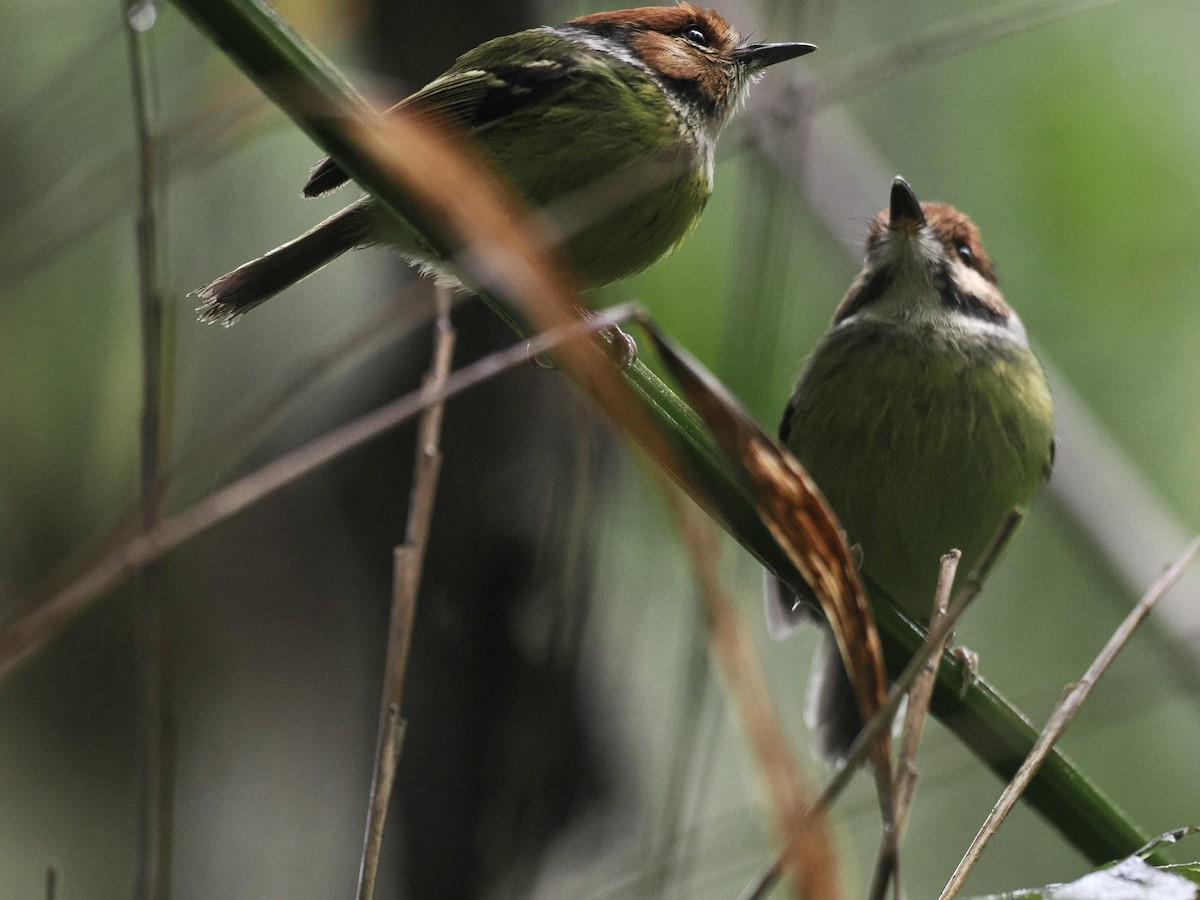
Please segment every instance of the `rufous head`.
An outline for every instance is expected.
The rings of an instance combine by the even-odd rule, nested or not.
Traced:
[[[654,6],[598,13],[576,18],[567,24],[617,42],[628,49],[634,58],[685,98],[722,122],[733,110],[756,74],[770,65],[812,52],[816,46],[805,43],[745,44],[736,30],[715,10],[681,3],[676,6]]]
[[[893,182],[889,207],[875,217],[868,230],[864,267],[841,302],[833,320],[837,323],[861,312],[871,312],[899,320],[917,320],[960,312],[979,323],[1010,327],[1023,336],[1023,328],[1000,291],[992,262],[982,244],[978,229],[968,216],[945,203],[920,203],[904,178],[897,177]]]

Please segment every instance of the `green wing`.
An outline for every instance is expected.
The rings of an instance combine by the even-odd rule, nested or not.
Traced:
[[[578,72],[590,62],[581,46],[551,32],[538,29],[524,32],[487,42],[463,55],[448,71],[399,103],[389,111],[418,109],[436,119],[469,131],[477,129],[528,104],[553,102],[553,97],[572,86]],[[303,190],[305,197],[320,196],[346,183],[348,177],[332,159],[325,157],[313,168]]]

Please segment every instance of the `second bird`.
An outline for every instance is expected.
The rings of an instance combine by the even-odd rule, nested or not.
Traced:
[[[461,56],[447,72],[396,106],[466,130],[526,202],[537,208],[566,206],[578,228],[568,226],[562,252],[585,288],[606,284],[642,270],[674,247],[692,228],[711,194],[715,142],[751,83],[765,67],[813,51],[807,43],[747,44],[719,13],[685,4],[671,7],[648,7],[587,15],[560,26],[533,29],[489,41]],[[454,278],[385,211],[365,196],[294,240],[198,289],[200,318],[227,324],[348,250],[375,244],[389,244],[449,282]],[[319,196],[349,180],[335,162],[326,158],[313,169],[303,195]]]
[[[932,607],[941,554],[960,549],[959,581],[969,573],[1013,507],[1025,509],[1050,471],[1053,455],[1053,417],[1049,387],[1018,316],[1001,295],[991,262],[969,217],[944,203],[919,203],[906,182],[894,180],[889,206],[870,224],[863,267],[838,307],[832,323],[805,365],[783,417],[779,435],[817,483],[844,528],[849,542],[861,549],[861,570],[914,618],[926,622]],[[843,758],[862,723],[834,642],[827,639],[814,664],[807,711],[819,754],[833,762]],[[778,632],[789,628],[788,618],[803,612],[772,577],[768,582],[768,618]]]

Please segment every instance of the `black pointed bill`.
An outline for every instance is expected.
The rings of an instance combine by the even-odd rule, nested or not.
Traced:
[[[753,44],[742,47],[734,51],[734,58],[737,63],[744,65],[753,70],[757,70],[813,52],[818,48],[810,43],[795,42],[789,43]]]
[[[925,225],[926,221],[919,202],[911,188],[902,177],[897,176],[893,182],[890,200],[890,227],[895,228],[904,226],[918,228]]]

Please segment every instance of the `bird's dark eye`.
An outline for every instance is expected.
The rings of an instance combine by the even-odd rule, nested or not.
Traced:
[[[974,262],[974,257],[970,247],[966,242],[959,241],[955,243],[955,249],[957,254],[964,264],[968,266],[973,266]]]
[[[698,46],[705,47],[709,46],[710,41],[708,36],[704,30],[697,26],[690,26],[681,31],[681,36],[686,40]]]

